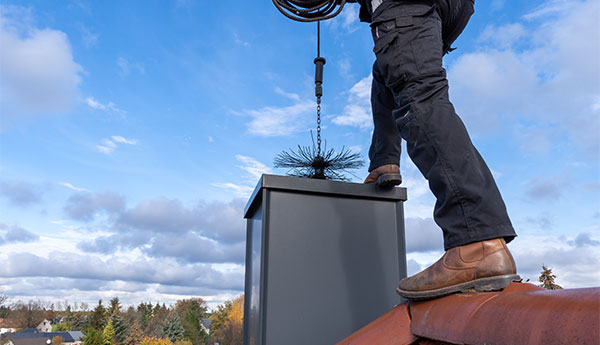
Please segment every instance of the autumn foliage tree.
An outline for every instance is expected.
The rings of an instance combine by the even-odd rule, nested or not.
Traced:
[[[169,339],[153,337],[144,337],[140,343],[139,345],[173,345],[173,344]]]
[[[243,341],[243,317],[244,295],[241,295],[233,301],[226,301],[224,305],[220,305],[210,318],[211,322],[211,335],[213,340],[223,345],[241,345]]]
[[[125,339],[123,343],[123,345],[137,345],[141,343],[143,337],[140,328],[139,324],[136,320],[132,325],[129,330],[129,333]]]
[[[538,286],[545,288],[546,289],[552,290],[563,289],[561,286],[555,283],[556,275],[552,274],[552,269],[547,267],[543,264],[541,274],[539,278],[539,282],[542,283]]]

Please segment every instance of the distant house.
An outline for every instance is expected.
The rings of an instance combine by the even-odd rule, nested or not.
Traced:
[[[35,328],[40,332],[51,332],[52,330],[52,322],[46,319],[45,319]]]
[[[22,332],[4,334],[5,339],[7,339],[3,345],[7,344],[14,345],[21,345],[50,344],[54,337],[59,336],[63,339],[63,345],[78,345],[83,344],[83,332],[40,332],[35,329],[29,329]]]
[[[17,330],[17,329],[12,321],[13,320],[9,320],[2,318],[0,318],[0,335],[5,333],[14,332]]]
[[[210,334],[210,330],[211,322],[209,319],[202,319],[200,323],[200,325],[201,329],[207,334]]]

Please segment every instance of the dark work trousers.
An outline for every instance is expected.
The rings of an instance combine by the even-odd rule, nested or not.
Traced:
[[[434,220],[443,231],[445,250],[458,246],[482,240],[504,237],[508,243],[516,236],[501,196],[490,171],[483,159],[472,143],[463,123],[456,113],[448,95],[448,83],[441,59],[464,28],[473,12],[473,0],[439,0],[435,1],[386,1],[373,12],[371,25],[375,43],[374,50],[377,58],[374,64],[371,100],[374,123],[373,138],[369,152],[370,164],[369,171],[385,164],[399,164],[401,138],[406,141],[407,153],[429,183],[429,188],[435,196]]]

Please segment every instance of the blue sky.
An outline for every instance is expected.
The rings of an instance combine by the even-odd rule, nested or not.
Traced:
[[[299,144],[308,145],[315,118],[313,76],[317,25],[293,22],[279,14],[270,1],[79,1],[3,1],[1,6],[0,77],[0,287],[11,299],[92,302],[117,296],[128,305],[150,300],[170,303],[183,297],[202,296],[213,306],[243,291],[244,225],[242,210],[261,173],[286,173],[271,166],[276,153]],[[600,285],[600,26],[600,3],[574,0],[513,2],[495,0],[476,2],[476,12],[454,51],[445,58],[452,100],[496,178],[519,236],[510,246],[523,278],[536,280],[543,263],[553,268],[561,285],[572,288]],[[368,25],[357,22],[358,5],[348,5],[340,16],[322,24],[322,55],[326,57],[323,106],[323,134],[331,148],[349,147],[367,155],[372,129],[369,104],[370,72],[374,58]],[[434,262],[442,253],[442,236],[431,218],[434,201],[423,178],[405,155],[401,164],[409,199],[406,206],[409,273],[414,273]],[[365,169],[356,172],[355,182],[363,181]]]

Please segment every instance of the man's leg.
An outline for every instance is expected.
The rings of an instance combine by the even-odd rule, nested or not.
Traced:
[[[396,105],[393,94],[385,85],[378,68],[376,60],[373,65],[371,95],[371,102],[374,126],[372,140],[369,152],[370,165],[368,169],[370,173],[365,180],[365,183],[376,183],[381,186],[386,186],[397,185],[401,183],[401,178],[399,170],[399,163],[401,151],[401,138],[392,112]]]
[[[501,288],[516,277],[514,263],[504,243],[504,238],[507,242],[516,236],[507,214],[505,206],[489,169],[471,142],[464,125],[456,114],[448,96],[448,84],[442,64],[443,48],[441,22],[438,12],[426,3],[413,2],[409,3],[394,3],[383,11],[377,10],[374,14],[373,28],[378,65],[386,85],[393,93],[396,103],[393,113],[401,136],[407,143],[407,152],[429,183],[429,187],[437,199],[434,211],[434,219],[444,232],[445,257],[421,274],[404,280],[400,283],[399,292],[411,298],[425,298],[458,291],[466,288],[472,282],[477,282],[476,288]],[[461,261],[466,257],[469,262]]]

